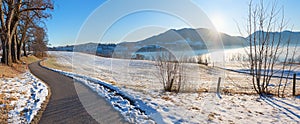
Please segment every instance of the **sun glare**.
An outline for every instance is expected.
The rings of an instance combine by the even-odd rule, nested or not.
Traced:
[[[220,16],[215,16],[211,18],[211,20],[217,31],[218,29],[218,31],[222,30],[222,29],[224,25],[224,21],[222,17]]]

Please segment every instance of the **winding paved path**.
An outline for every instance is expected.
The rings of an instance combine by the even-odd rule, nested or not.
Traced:
[[[36,62],[29,65],[29,69],[30,69],[32,74],[33,74],[37,77],[42,80],[50,86],[52,95],[51,96],[48,105],[42,115],[40,122],[41,124],[62,123],[66,124],[67,123],[73,124],[78,123],[87,123],[91,124],[96,123],[106,124],[107,123],[111,124],[122,123],[126,123],[120,113],[113,108],[105,99],[99,96],[88,88],[81,84],[68,77],[62,75],[58,73],[44,68],[39,65],[39,62]],[[79,101],[82,100],[83,104]]]

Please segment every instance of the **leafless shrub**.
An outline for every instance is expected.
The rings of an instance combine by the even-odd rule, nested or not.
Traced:
[[[293,49],[289,49],[291,40],[290,36],[283,36],[282,31],[287,28],[287,24],[284,18],[284,13],[283,8],[277,9],[276,2],[272,3],[270,7],[264,7],[265,4],[262,0],[258,5],[253,5],[251,0],[249,7],[249,11],[247,27],[247,33],[249,36],[247,39],[250,47],[247,51],[249,63],[248,66],[250,73],[252,77],[252,83],[255,91],[259,94],[268,94],[268,87],[272,78],[275,73],[281,72],[280,77],[277,94],[280,95],[280,88],[284,80],[286,85],[288,76],[289,77],[291,69],[291,64],[288,64],[288,58],[291,57],[292,62],[294,59],[296,47]],[[284,76],[284,72],[288,72],[288,74]],[[284,86],[282,93],[282,96],[284,92],[285,88]],[[281,66],[281,68],[276,67],[274,66]],[[275,32],[279,31],[279,33]]]
[[[155,57],[156,66],[158,70],[158,74],[156,74],[157,77],[162,85],[163,85],[164,91],[171,92],[176,92],[178,93],[184,84],[185,80],[184,75],[185,75],[182,61],[175,58],[175,56],[171,54],[171,53],[167,51],[162,51],[164,52],[159,52]]]

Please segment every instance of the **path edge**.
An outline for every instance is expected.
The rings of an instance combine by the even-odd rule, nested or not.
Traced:
[[[45,111],[50,100],[50,98],[52,94],[50,86],[45,82],[40,79],[35,75],[31,72],[30,67],[29,69],[30,73],[40,80],[41,81],[47,86],[48,94],[45,100],[41,105],[41,109],[39,109],[37,113],[34,117],[30,123],[31,124],[38,124],[42,116],[44,111]],[[40,66],[40,62],[44,60],[37,61],[37,62]]]

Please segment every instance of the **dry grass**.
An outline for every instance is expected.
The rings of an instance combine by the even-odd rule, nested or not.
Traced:
[[[97,78],[103,81],[110,83],[112,85],[116,85],[118,84],[114,81],[109,79],[105,79],[99,76]]]
[[[14,108],[14,107],[8,104],[10,103],[9,99],[7,99],[6,95],[1,93],[0,94],[0,105],[5,105],[2,107],[0,107],[0,116],[1,114],[0,118],[0,122],[1,124],[6,123],[7,123],[8,119],[8,112]]]
[[[192,106],[187,109],[189,110],[198,110],[196,111],[202,110],[198,107],[196,106]]]
[[[166,101],[170,101],[174,103],[174,100],[168,96],[163,96],[160,98]]]
[[[197,89],[197,92],[200,93],[208,92],[208,89],[206,88],[201,87]]]
[[[19,99],[17,97],[13,96],[10,97],[6,100],[11,101],[17,101]]]
[[[1,64],[0,65],[0,78],[4,77],[9,78],[17,77],[18,76],[22,73],[26,72],[28,69],[28,64],[32,63],[33,62],[40,60],[34,56],[29,56],[27,57],[22,57],[21,60],[23,62],[16,64],[18,63],[14,63],[12,67],[9,67],[5,65]],[[22,63],[25,62],[25,64]]]
[[[18,99],[18,98],[14,96],[9,97],[5,95],[5,94],[2,90],[2,93],[0,93],[0,105],[3,107],[0,107],[0,124],[7,123],[8,119],[8,113],[9,111],[14,109],[14,106],[10,105],[11,101],[19,100]]]
[[[37,61],[40,60],[40,59],[34,56],[30,56],[26,57],[22,57],[21,60],[22,61],[26,63],[27,65]]]
[[[12,67],[9,67],[5,65],[1,64],[0,65],[0,78],[11,78],[16,77],[25,72],[28,70],[28,65],[32,63],[40,60],[40,59],[34,56],[30,56],[26,57],[22,57],[21,59],[21,62],[17,64],[15,62]],[[13,96],[11,97],[7,97],[5,94],[0,92],[0,105],[5,105],[2,107],[0,107],[0,124],[7,123],[8,121],[8,113],[9,111],[14,109],[14,106],[10,105],[11,101],[15,101],[19,99],[18,98]],[[39,119],[40,120],[42,113],[45,109],[48,103],[49,99],[51,95],[50,89],[48,88],[49,94],[46,99],[42,105],[42,107],[38,112],[38,113],[32,121],[31,123],[38,123]],[[18,91],[12,90],[14,91],[10,91],[9,93],[15,93]],[[26,94],[26,92],[22,92],[19,94]],[[5,86],[4,89],[6,89]]]
[[[213,121],[216,117],[215,118],[215,113],[210,113],[208,116],[208,120],[211,121]]]
[[[114,81],[110,80],[111,81],[107,81],[113,85],[114,85],[118,84]]]
[[[15,70],[11,67],[6,66],[2,64],[0,64],[0,78],[6,77],[10,78],[15,77],[19,75],[19,72]]]
[[[240,91],[236,89],[230,89],[224,88],[223,90],[222,88],[222,93],[227,94],[235,94],[250,95],[256,95],[257,94],[254,90],[253,88],[253,90],[245,91],[240,90]]]
[[[42,65],[46,67],[56,69],[66,71],[70,71],[68,72],[72,71],[72,67],[71,66],[67,66],[57,63],[56,57],[52,56],[49,56],[46,60],[42,61],[41,64]]]
[[[22,92],[19,94],[25,95],[27,93],[23,91],[24,92]]]

